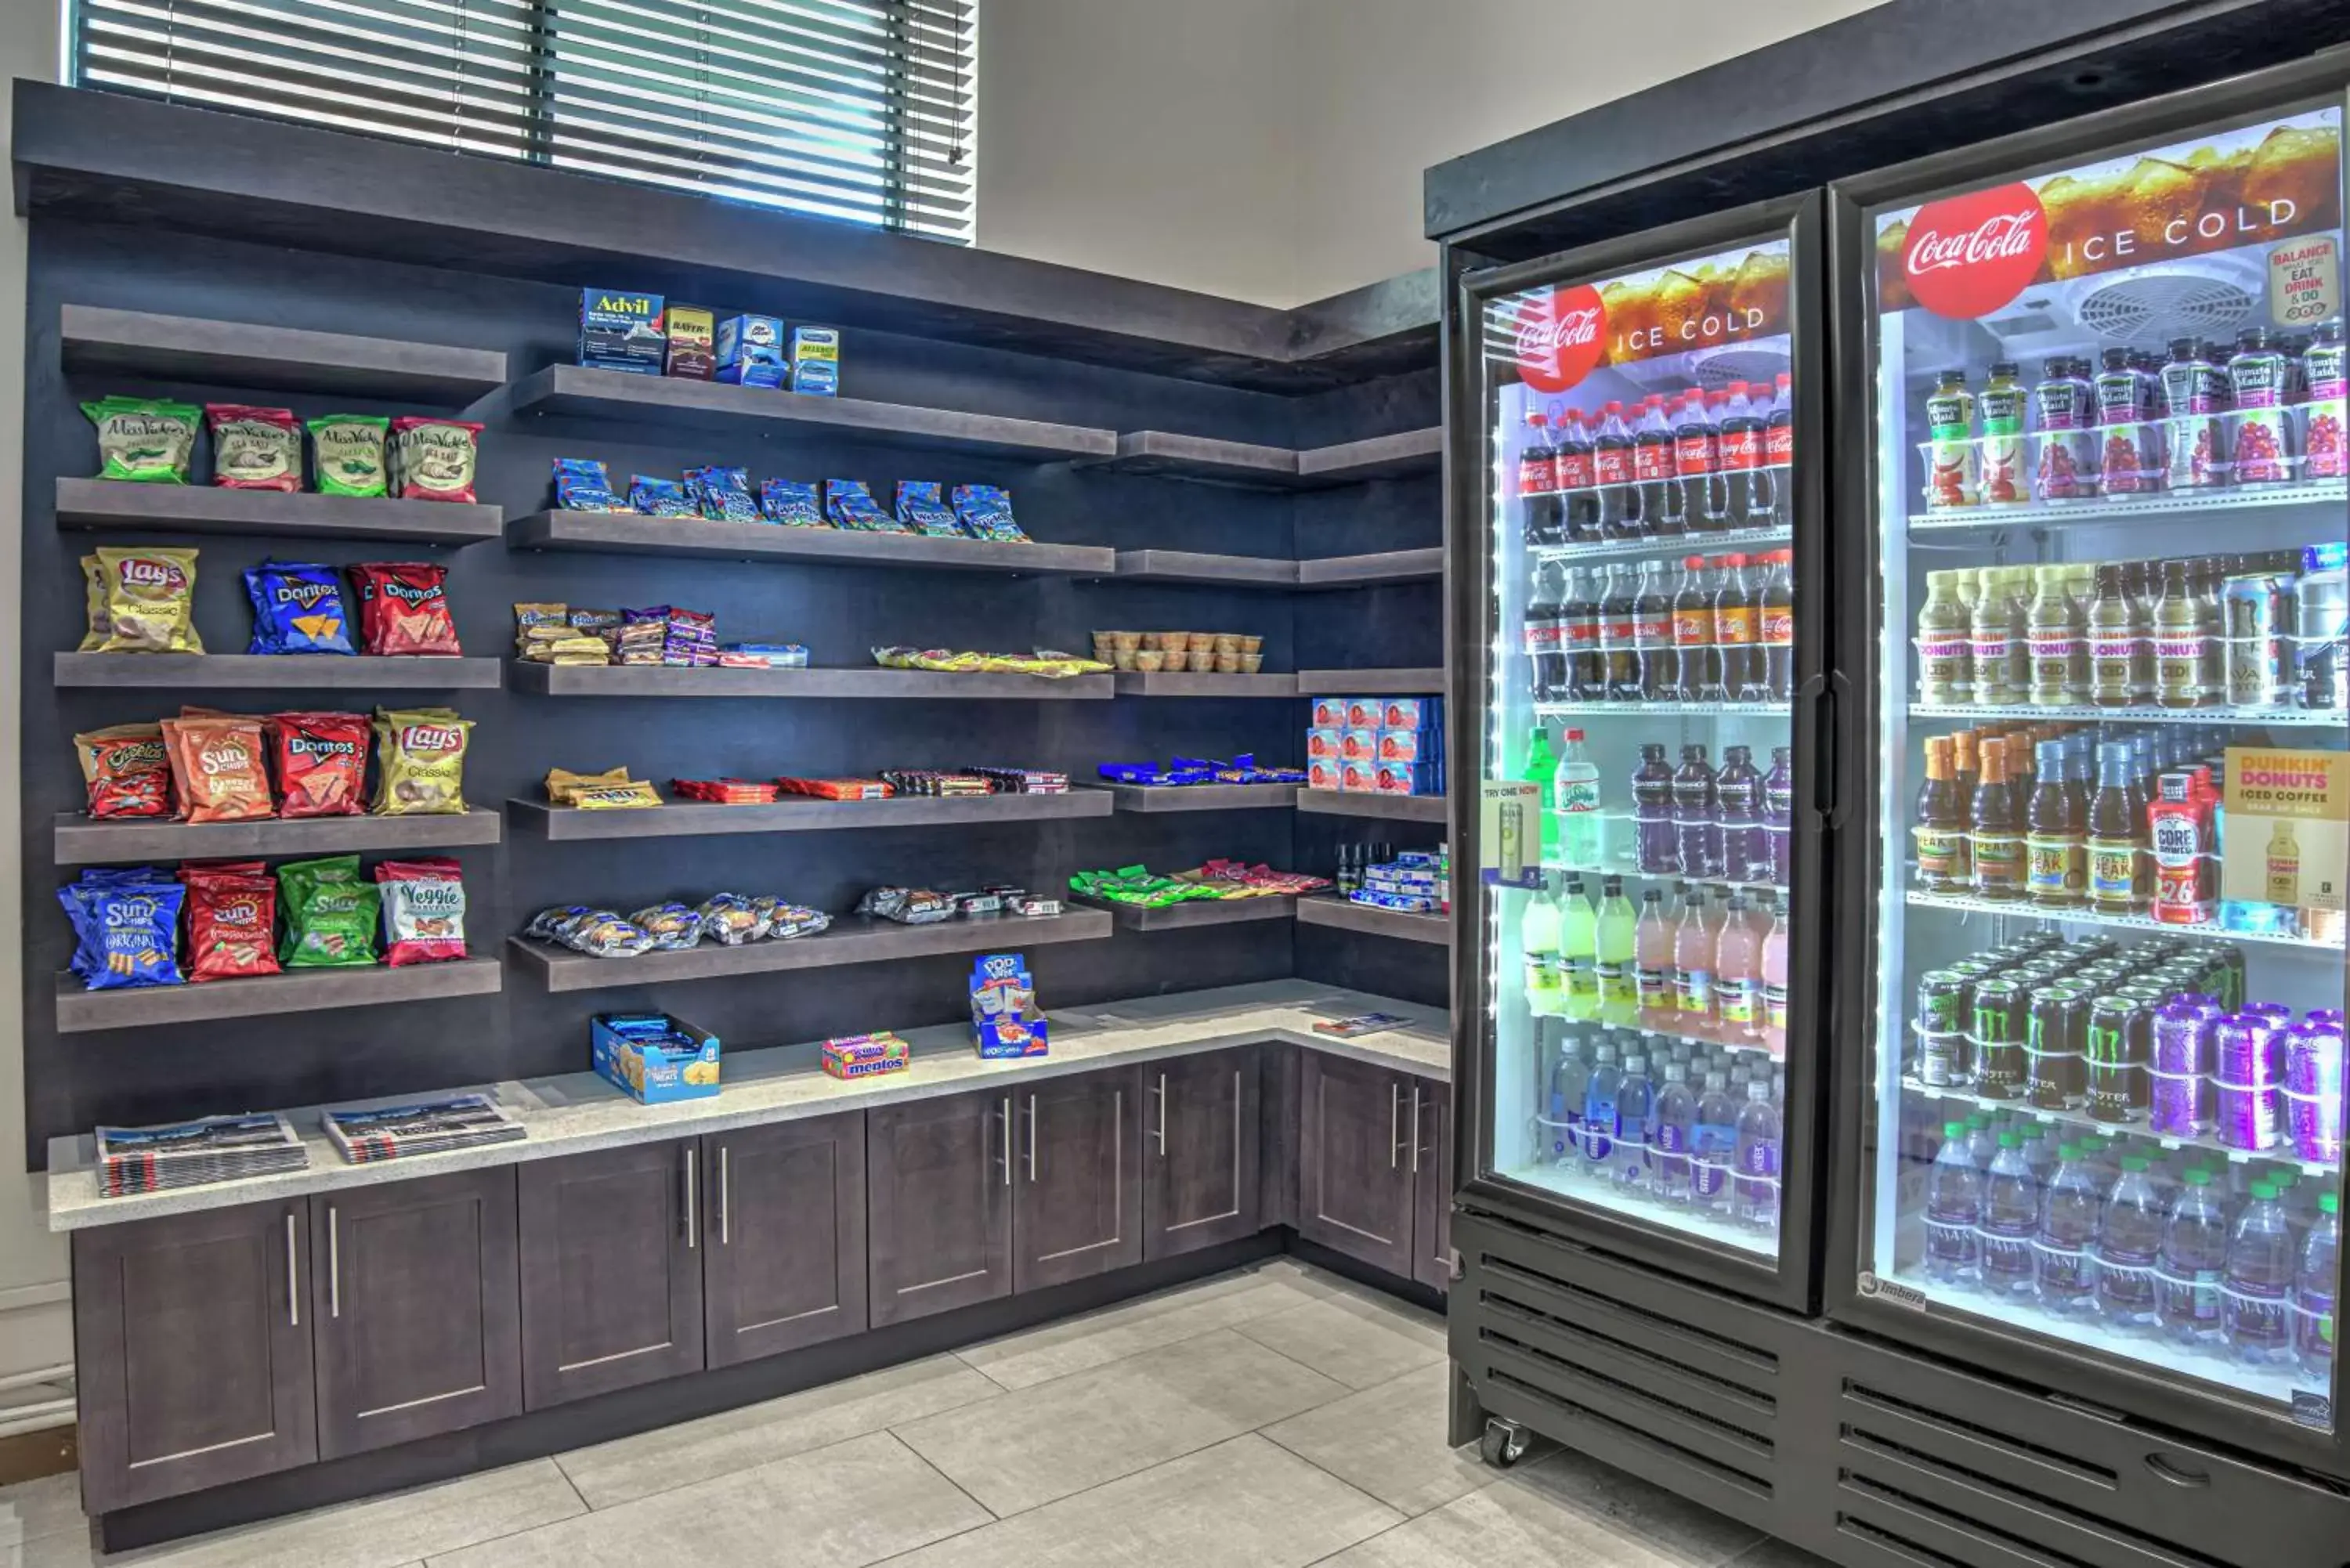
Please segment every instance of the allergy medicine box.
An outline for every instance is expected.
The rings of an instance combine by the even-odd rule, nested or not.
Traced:
[[[748,387],[782,388],[787,379],[783,324],[775,317],[748,314],[730,317],[717,324],[715,338],[716,380]]]
[[[789,348],[791,390],[806,395],[837,396],[838,392],[840,348],[838,329],[824,327],[801,327],[791,329]]]

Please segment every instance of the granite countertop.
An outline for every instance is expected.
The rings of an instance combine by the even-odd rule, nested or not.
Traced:
[[[1440,1080],[1450,1076],[1449,1016],[1446,1011],[1295,979],[1164,995],[1051,1012],[1051,1054],[1035,1058],[983,1061],[973,1052],[967,1023],[902,1031],[912,1050],[906,1072],[840,1081],[821,1072],[818,1043],[726,1053],[720,1096],[655,1106],[642,1106],[591,1072],[462,1087],[492,1095],[529,1130],[525,1140],[364,1165],[346,1164],[320,1127],[324,1110],[413,1103],[415,1093],[286,1112],[310,1153],[307,1169],[123,1198],[101,1198],[95,1176],[95,1139],[88,1134],[51,1140],[47,1183],[47,1227],[63,1231],[712,1132],[982,1088],[998,1081],[1028,1080],[1251,1043],[1286,1042]],[[1313,1033],[1314,1022],[1372,1012],[1390,1012],[1410,1021],[1392,1031],[1345,1040]]]

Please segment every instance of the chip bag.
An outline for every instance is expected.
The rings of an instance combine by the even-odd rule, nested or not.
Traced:
[[[281,968],[274,949],[277,882],[255,870],[217,868],[191,864],[181,867],[180,877],[186,888],[189,979],[195,982],[279,973]]]
[[[177,934],[184,888],[151,867],[85,873],[78,881],[58,889],[58,896],[77,935],[78,946],[69,966],[89,991],[182,983],[184,979],[177,961]]]
[[[111,396],[81,405],[85,413],[96,425],[102,463],[99,479],[184,484],[187,481],[202,411],[195,405],[166,400]]]
[[[255,614],[249,654],[354,654],[340,581],[333,568],[323,565],[266,562],[244,570],[244,580]]]
[[[379,864],[373,873],[380,893],[380,909],[387,962],[391,966],[464,958],[466,951],[464,934],[465,897],[460,865],[452,859],[438,857],[416,861],[389,861]]]
[[[390,421],[383,416],[332,414],[307,421],[313,449],[313,468],[318,493],[351,497],[381,497],[388,493],[386,440]]]
[[[462,814],[466,808],[463,792],[463,768],[473,723],[444,708],[410,711],[379,711],[374,722],[379,763],[377,789],[370,810],[377,815]]]
[[[192,549],[100,547],[96,553],[104,597],[105,634],[97,652],[204,652],[192,623],[192,595],[198,551]]]
[[[348,568],[359,591],[361,634],[365,653],[381,656],[458,656],[461,650],[445,595],[445,567],[432,563],[360,563]]]
[[[398,416],[390,421],[390,470],[392,493],[396,497],[472,504],[477,500],[474,485],[481,423],[426,416]]]
[[[214,486],[294,493],[301,488],[301,434],[291,410],[234,404],[206,404],[205,410],[213,438]]]
[[[83,652],[99,651],[107,639],[109,623],[107,582],[98,556],[93,554],[80,557],[79,565],[83,574],[86,597],[86,630],[77,650]]]
[[[380,902],[379,888],[359,879],[359,856],[350,855],[283,865],[277,874],[286,928],[279,948],[279,958],[287,968],[362,966],[376,963],[375,937]]]
[[[148,722],[110,726],[75,735],[74,743],[86,782],[88,815],[97,819],[167,817],[172,814],[172,770],[163,732],[158,724]]]
[[[244,820],[271,816],[273,809],[265,762],[265,744],[261,720],[245,716],[198,714],[163,720],[160,723],[176,786],[190,823]]]
[[[367,718],[356,713],[324,711],[289,711],[271,715],[266,722],[279,797],[277,815],[285,819],[363,814],[363,793],[369,732]]]

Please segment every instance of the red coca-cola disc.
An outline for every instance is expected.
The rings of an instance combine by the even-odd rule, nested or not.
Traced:
[[[1910,292],[1920,306],[1946,317],[1972,319],[1989,314],[2013,300],[2036,276],[2047,247],[2047,219],[2036,192],[2022,182],[1927,203],[1910,223],[1905,242],[1904,268]]]
[[[1606,310],[1596,288],[1588,285],[1534,293],[1521,298],[1515,306],[1514,352],[1522,379],[1536,390],[1548,394],[1562,393],[1580,383],[1597,364],[1606,341]]]

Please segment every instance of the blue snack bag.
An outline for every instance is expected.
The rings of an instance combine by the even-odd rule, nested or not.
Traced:
[[[867,485],[862,482],[833,479],[825,481],[826,510],[833,524],[840,528],[894,533],[908,531],[881,509]]]
[[[781,525],[801,527],[822,527],[827,525],[816,484],[772,478],[763,482],[758,510],[765,521]]]
[[[140,881],[89,877],[57,890],[76,933],[78,945],[69,966],[89,990],[182,984],[185,979],[178,966],[176,941],[185,888],[175,880],[158,877]]]
[[[325,565],[265,562],[244,570],[244,576],[255,618],[248,652],[254,654],[356,654],[348,635],[348,619],[338,572]]]
[[[758,522],[760,510],[749,489],[747,472],[744,468],[714,466],[692,471],[689,475],[703,517],[711,520],[738,522]]]
[[[681,482],[637,475],[632,477],[629,496],[630,508],[640,514],[662,517],[691,517],[696,515],[696,507]]]
[[[964,537],[964,532],[942,495],[942,485],[937,482],[899,481],[896,490],[896,510],[899,522],[922,535],[937,537]]]
[[[1010,493],[1000,486],[967,484],[955,486],[951,495],[955,514],[971,537],[1001,542],[1029,542],[1014,518]]]
[[[558,508],[568,510],[599,512],[621,512],[629,510],[628,504],[612,492],[606,466],[601,461],[559,458],[553,460],[554,483]]]

